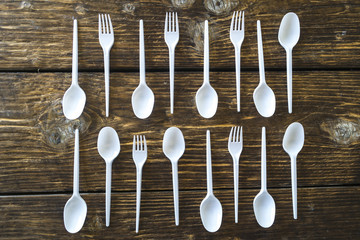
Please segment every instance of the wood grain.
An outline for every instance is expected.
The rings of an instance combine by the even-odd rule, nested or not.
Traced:
[[[179,185],[181,190],[197,190],[206,188],[205,153],[205,129],[211,129],[214,185],[216,189],[233,189],[232,161],[227,149],[227,140],[231,126],[240,125],[244,127],[244,148],[240,161],[240,188],[258,188],[260,184],[260,149],[261,127],[267,126],[268,182],[269,187],[290,187],[290,160],[282,148],[282,140],[286,127],[296,120],[304,125],[306,138],[305,145],[298,157],[298,186],[317,186],[355,184],[360,184],[359,121],[360,109],[359,93],[360,75],[357,71],[294,71],[293,114],[287,114],[286,73],[282,71],[266,72],[267,83],[274,89],[277,100],[277,110],[272,118],[263,118],[257,113],[252,98],[252,93],[258,83],[258,72],[243,72],[241,90],[241,113],[236,113],[235,82],[235,72],[212,72],[210,76],[211,82],[219,95],[219,106],[217,114],[211,119],[203,119],[197,112],[194,99],[196,91],[202,85],[202,73],[194,72],[175,72],[175,115],[169,114],[168,73],[147,73],[147,81],[155,94],[155,106],[152,115],[146,120],[137,119],[131,109],[131,95],[138,83],[138,73],[111,73],[110,118],[105,117],[103,73],[80,73],[79,83],[88,96],[85,111],[79,120],[67,121],[62,113],[61,100],[66,89],[70,86],[71,73],[0,73],[0,96],[3,103],[0,108],[0,190],[2,194],[13,193],[59,193],[72,191],[73,151],[73,132],[75,127],[80,127],[80,191],[89,192],[105,191],[105,163],[98,154],[96,145],[98,133],[103,126],[112,126],[118,131],[121,143],[121,152],[113,166],[113,191],[131,191],[135,189],[135,166],[132,159],[132,138],[134,134],[146,134],[149,152],[148,160],[144,167],[143,178],[143,187],[144,191],[172,190],[170,163],[162,152],[162,140],[165,130],[171,126],[177,126],[183,131],[186,143],[186,150],[179,162]]]
[[[103,69],[103,55],[98,39],[98,13],[107,13],[111,15],[115,33],[115,43],[111,52],[111,68],[115,70],[133,70],[138,68],[138,21],[144,18],[146,57],[147,69],[168,69],[168,50],[163,37],[165,11],[175,11],[179,12],[180,30],[180,40],[176,50],[176,69],[201,69],[203,60],[203,21],[209,19],[210,45],[210,67],[216,69],[234,69],[234,50],[229,38],[229,28],[233,10],[244,10],[246,14],[245,40],[242,47],[241,67],[254,69],[258,68],[256,33],[256,20],[261,20],[266,68],[285,69],[285,52],[278,42],[278,30],[282,17],[289,11],[297,13],[301,23],[301,37],[293,52],[293,66],[298,69],[351,68],[360,68],[360,35],[359,24],[360,1],[339,0],[325,1],[292,0],[284,2],[217,0],[196,1],[192,0],[120,1],[65,1],[6,0],[0,2],[0,70],[71,70],[72,32],[72,17],[78,18],[79,22],[79,68],[83,70],[95,70],[99,71]]]
[[[174,222],[172,192],[165,191],[157,192],[143,192],[142,196],[139,233],[135,234],[135,192],[112,193],[111,223],[109,228],[105,227],[104,194],[82,194],[88,206],[88,213],[83,229],[78,233],[73,235],[66,232],[63,223],[63,207],[70,196],[61,194],[0,197],[0,219],[2,223],[0,227],[2,239],[126,239],[249,239],[360,239],[360,187],[322,187],[320,188],[300,188],[298,192],[299,214],[298,220],[292,220],[291,189],[269,189],[276,202],[276,218],[273,226],[268,229],[261,228],[257,223],[253,213],[252,202],[259,189],[241,189],[239,193],[239,224],[234,224],[233,203],[233,192],[229,190],[219,190],[214,192],[221,202],[223,207],[223,221],[220,230],[215,233],[208,233],[202,226],[199,211],[199,206],[206,193],[205,191],[180,191],[180,226],[175,226]]]

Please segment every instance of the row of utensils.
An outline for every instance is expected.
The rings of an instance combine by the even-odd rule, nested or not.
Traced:
[[[215,232],[220,228],[222,221],[222,207],[220,202],[213,193],[212,180],[211,155],[210,130],[206,131],[206,148],[207,194],[200,206],[200,214],[203,225],[208,232]],[[79,194],[79,130],[76,128],[75,135],[74,168],[74,194],[64,207],[64,221],[66,229],[72,233],[78,232],[82,227],[86,218],[87,208],[86,204]],[[99,133],[97,143],[98,152],[105,161],[106,165],[106,197],[105,201],[106,217],[106,226],[110,226],[111,190],[111,180],[112,164],[114,160],[120,153],[120,141],[117,133],[112,127],[103,127]],[[170,161],[172,165],[173,192],[174,202],[175,224],[179,226],[178,162],[185,151],[185,140],[182,131],[176,127],[170,127],[165,132],[163,139],[163,151],[165,155]],[[260,226],[267,228],[273,224],[275,217],[275,202],[271,195],[267,192],[266,175],[266,137],[265,126],[262,130],[261,161],[261,189],[258,195],[254,198],[253,205],[254,212],[256,219]],[[294,219],[297,219],[297,191],[296,158],[303,146],[304,142],[304,130],[302,124],[295,122],[288,126],[283,139],[283,148],[289,155],[291,159],[291,167],[293,210]],[[133,148],[132,155],[136,168],[136,232],[139,232],[141,192],[142,169],[147,159],[147,145],[145,135],[137,135],[133,137]],[[238,223],[238,200],[239,178],[239,161],[241,153],[243,149],[243,127],[231,127],[231,129],[228,140],[228,149],[233,159],[235,223]]]
[[[143,20],[140,20],[139,38],[140,78],[140,82],[138,86],[134,91],[132,95],[132,108],[135,115],[140,119],[144,119],[150,116],[152,112],[155,100],[154,93],[146,84],[145,71],[145,58]],[[214,116],[217,110],[218,104],[218,97],[217,93],[210,83],[209,76],[209,46],[208,23],[206,19],[204,29],[204,81],[202,85],[198,90],[196,94],[196,103],[197,109],[200,115],[205,118],[210,118]],[[280,43],[285,49],[287,53],[287,77],[288,99],[288,108],[290,114],[292,111],[292,50],[299,38],[300,34],[300,23],[298,17],[295,13],[289,13],[284,16],[280,25],[278,37]],[[269,117],[274,114],[276,106],[276,99],[273,90],[266,84],[264,62],[262,38],[260,21],[258,19],[257,24],[258,54],[260,82],[253,94],[253,98],[257,111],[264,117]],[[105,98],[106,108],[106,117],[109,117],[110,61],[110,51],[114,43],[114,32],[110,16],[107,14],[99,14],[99,41],[104,53]],[[179,25],[177,13],[166,13],[164,34],[166,43],[169,49],[170,89],[170,112],[173,113],[174,107],[174,77],[175,49],[179,39]],[[243,10],[239,12],[234,12],[230,27],[230,39],[234,46],[235,50],[236,82],[237,112],[240,112],[240,56],[241,48],[245,35],[245,14]],[[73,111],[77,107],[77,113],[84,107],[86,98],[84,92],[78,85],[73,76],[72,89],[69,93],[72,98],[77,98],[77,104],[72,107]],[[74,21],[73,72],[77,70],[77,20]],[[70,119],[76,119],[79,114],[73,114]]]

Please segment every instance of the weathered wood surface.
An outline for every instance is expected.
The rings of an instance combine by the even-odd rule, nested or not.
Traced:
[[[293,114],[287,114],[286,79],[286,72],[266,72],[267,83],[274,89],[277,100],[277,107],[274,117],[264,118],[257,113],[252,98],[252,93],[258,83],[258,72],[243,72],[241,90],[241,113],[236,113],[235,77],[233,72],[215,72],[210,74],[212,84],[219,94],[219,106],[217,114],[211,119],[203,119],[197,112],[194,99],[196,91],[202,85],[202,72],[175,72],[175,115],[169,114],[168,73],[147,73],[147,81],[155,94],[155,106],[152,115],[146,120],[137,119],[131,109],[131,95],[138,83],[138,73],[111,73],[111,81],[110,118],[105,118],[103,73],[80,73],[79,83],[87,95],[87,102],[84,113],[79,120],[67,121],[62,113],[61,100],[71,81],[71,73],[0,73],[0,84],[2,104],[0,110],[0,190],[2,194],[59,192],[72,192],[72,186],[74,127],[80,126],[80,190],[86,192],[105,191],[105,164],[98,153],[96,144],[99,131],[103,126],[112,126],[118,131],[121,143],[121,152],[113,166],[113,191],[133,191],[135,187],[135,166],[132,159],[132,138],[134,134],[146,134],[149,152],[148,160],[144,167],[143,178],[143,190],[172,190],[171,165],[162,152],[162,140],[165,130],[171,126],[177,126],[183,131],[186,143],[186,150],[179,162],[179,184],[181,190],[206,189],[205,148],[205,137],[206,129],[211,129],[214,185],[216,189],[233,188],[232,161],[227,149],[227,141],[231,125],[240,125],[244,126],[244,148],[240,161],[240,188],[256,188],[260,186],[260,154],[261,126],[267,126],[268,182],[269,187],[290,187],[290,159],[282,148],[282,139],[287,126],[294,121],[299,121],[304,125],[306,138],[305,145],[298,157],[298,186],[314,186],[360,184],[359,139],[360,89],[360,76],[358,71],[316,71],[294,72]]]
[[[98,13],[110,13],[115,30],[115,42],[111,54],[111,68],[119,70],[138,69],[138,20],[144,18],[146,55],[147,68],[158,69],[168,69],[168,50],[163,37],[165,11],[178,11],[181,35],[176,51],[176,68],[202,68],[203,50],[202,44],[203,24],[204,20],[209,19],[210,45],[211,68],[234,68],[234,50],[229,38],[229,28],[233,10],[245,10],[246,14],[245,40],[242,47],[241,66],[245,68],[257,68],[256,20],[261,20],[264,46],[265,64],[267,68],[285,69],[285,52],[278,42],[277,34],[282,17],[289,11],[297,12],[301,23],[301,37],[293,53],[294,68],[359,68],[360,62],[360,19],[358,15],[360,11],[360,1],[310,1],[298,0],[271,2],[258,1],[210,0],[199,1],[191,0],[125,1],[35,1],[29,0],[18,1],[6,0],[0,2],[0,70],[41,70],[56,69],[67,70],[71,69],[72,17],[79,18],[79,53],[80,69],[102,70],[103,66],[103,55],[98,39]]]
[[[223,223],[219,231],[215,233],[209,233],[202,227],[199,211],[199,206],[206,193],[205,191],[180,191],[180,225],[175,227],[173,212],[172,192],[165,191],[157,192],[142,192],[139,234],[135,234],[135,192],[112,193],[111,223],[109,228],[105,227],[104,205],[105,195],[100,193],[92,194],[82,194],[88,206],[88,214],[83,228],[80,233],[72,235],[67,232],[63,225],[63,207],[70,195],[45,195],[0,197],[0,221],[4,224],[0,225],[1,239],[144,239],[192,239],[196,240],[209,239],[360,239],[360,187],[317,187],[315,188],[298,188],[299,220],[292,220],[291,189],[269,189],[276,202],[276,217],[274,225],[268,229],[261,228],[257,223],[253,214],[252,203],[254,197],[258,193],[258,189],[240,189],[239,196],[239,224],[234,224],[233,207],[233,192],[229,190],[215,191],[223,207]]]

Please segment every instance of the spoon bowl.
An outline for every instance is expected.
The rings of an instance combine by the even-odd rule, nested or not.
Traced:
[[[285,15],[282,20],[280,26],[279,30],[278,39],[281,45],[286,49],[292,49],[297,43],[299,39],[300,35],[300,22],[298,17],[295,13],[291,12]]]
[[[293,122],[295,123],[290,124],[287,129],[284,136],[283,141],[283,147],[286,152],[290,155],[297,156],[297,155],[301,150],[304,144],[304,139],[305,137],[303,125],[297,122]]]
[[[200,210],[201,218],[203,225],[207,231],[212,232],[216,232],[220,227],[222,223],[222,214],[223,216],[222,210],[222,206],[219,200],[212,194],[208,194],[203,200],[200,206]]]
[[[149,117],[152,112],[154,104],[154,99],[155,101],[154,95],[151,89],[145,84],[140,84],[134,91],[132,95],[132,105],[134,113],[138,118],[143,119]]]
[[[214,116],[217,110],[218,102],[218,96],[216,92],[213,87],[209,84],[203,84],[201,88],[197,91],[196,97],[196,101],[197,107],[199,114],[205,118],[210,118]]]
[[[260,115],[264,117],[270,117],[274,114],[276,106],[276,102],[275,95],[271,88],[264,82],[265,83],[260,83],[253,93],[253,97],[256,108]]]
[[[86,203],[83,198],[79,195],[78,194],[74,194],[67,202],[64,208],[64,224],[67,231],[71,233],[75,233],[81,230],[85,221],[85,220],[87,213],[87,207]]]
[[[117,133],[113,128],[109,127],[105,127],[100,130],[98,137],[97,144],[98,151],[101,157],[107,162],[111,162],[117,157],[120,152],[120,143],[119,138]]]
[[[185,142],[184,137],[180,129],[176,127],[171,127],[166,130],[164,135],[163,142],[163,151],[167,158],[171,161],[172,165],[173,185],[174,204],[175,214],[175,224],[179,226],[179,208],[178,185],[178,172],[177,167],[178,161],[184,153],[185,149]]]
[[[264,228],[269,228],[274,223],[275,217],[275,210],[276,212],[275,202],[271,195],[265,190],[264,191],[260,191],[255,198],[253,202],[253,206],[256,219],[260,226]]]

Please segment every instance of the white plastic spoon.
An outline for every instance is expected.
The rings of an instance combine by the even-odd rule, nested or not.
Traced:
[[[108,227],[110,223],[110,217],[111,197],[111,184],[112,166],[113,160],[117,157],[120,152],[120,143],[119,138],[117,132],[113,128],[109,127],[103,127],[99,133],[97,143],[98,152],[105,161],[106,163],[106,204],[105,202],[106,208],[106,226]]]
[[[204,80],[203,84],[198,90],[196,94],[196,101],[197,109],[200,115],[205,118],[210,118],[214,116],[217,110],[218,102],[218,96],[214,88],[210,85],[209,78],[209,47],[208,26],[208,22],[206,19],[205,23],[204,34]]]
[[[73,47],[72,70],[72,83],[70,87],[64,94],[62,103],[64,116],[71,120],[78,118],[82,114],[86,101],[86,97],[85,93],[78,84],[78,38],[77,25],[77,21],[78,20],[74,19],[73,34]]]
[[[259,19],[257,22],[257,29],[258,49],[259,69],[260,81],[259,85],[258,85],[253,94],[253,97],[256,108],[260,115],[264,117],[270,117],[274,114],[276,106],[276,101],[274,93],[270,87],[266,84],[265,77],[264,61],[263,52],[263,48],[261,32],[261,27]]]
[[[212,232],[216,232],[220,227],[222,223],[222,217],[223,215],[222,206],[220,202],[213,193],[212,178],[211,154],[210,132],[211,131],[207,130],[206,135],[207,142],[206,149],[207,174],[207,195],[203,200],[200,206],[200,212],[201,218],[203,225],[207,231]]]
[[[283,140],[283,147],[290,157],[291,161],[291,169],[292,191],[293,211],[293,215],[294,219],[297,219],[297,177],[296,162],[296,158],[298,154],[301,150],[304,144],[304,139],[305,137],[303,125],[297,122],[293,122],[295,123],[290,124],[286,130]]]
[[[154,95],[151,89],[147,86],[145,78],[145,58],[144,41],[143,20],[140,20],[140,28],[139,32],[140,38],[139,44],[140,52],[140,82],[138,86],[134,91],[132,95],[132,106],[134,114],[139,118],[142,119],[149,117],[152,112],[155,100]]]
[[[71,198],[67,202],[64,208],[63,217],[66,230],[71,233],[75,233],[81,230],[85,221],[87,213],[87,207],[86,203],[79,193],[79,131],[77,128],[75,131],[75,136],[74,159],[74,166],[73,189],[73,194]]]
[[[253,203],[253,207],[256,219],[259,225],[264,228],[268,228],[274,223],[275,217],[275,213],[276,209],[275,202],[271,195],[267,192],[266,173],[266,139],[265,126],[262,129],[262,135],[261,158],[261,190],[254,199]]]
[[[278,39],[280,43],[286,51],[287,57],[287,83],[288,103],[288,112],[292,114],[292,49],[297,43],[299,39],[300,35],[300,24],[298,16],[295,13],[291,12],[285,15],[282,20],[280,26],[278,34]]]
[[[178,184],[178,161],[184,153],[185,149],[185,142],[184,137],[180,129],[176,127],[171,127],[166,130],[163,139],[163,151],[166,156],[171,162],[172,166],[173,186],[174,207],[175,211],[175,223],[177,227],[179,224],[179,207]]]

